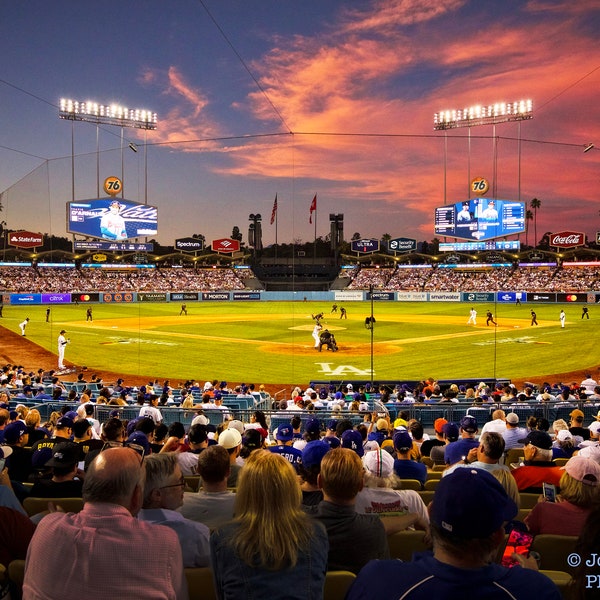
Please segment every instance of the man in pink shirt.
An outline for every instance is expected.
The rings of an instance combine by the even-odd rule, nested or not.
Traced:
[[[83,489],[84,509],[79,513],[51,513],[41,520],[32,539],[27,555],[23,589],[23,600],[104,600],[108,598],[131,598],[187,600],[188,594],[183,567],[181,548],[176,533],[167,527],[138,520],[136,516],[142,505],[145,473],[140,455],[130,448],[108,448],[99,454],[91,464],[87,472]]]

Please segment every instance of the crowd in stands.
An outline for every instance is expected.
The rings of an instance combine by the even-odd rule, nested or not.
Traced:
[[[342,269],[339,276],[349,279],[348,289],[366,290],[372,286],[377,289],[392,291],[473,291],[520,290],[532,292],[567,292],[595,290],[600,282],[599,270],[590,266],[562,268],[558,267],[503,267],[481,270],[427,266],[410,268],[400,267],[357,267],[351,270]],[[166,267],[153,269],[119,270],[33,266],[16,267],[0,266],[0,289],[12,292],[60,292],[97,290],[122,292],[133,291],[192,291],[237,290],[245,289],[244,282],[255,276],[251,269],[216,268]]]
[[[42,402],[25,396],[26,390],[48,380],[48,373],[19,373],[19,368],[9,364],[2,368],[0,406],[0,560],[26,559],[22,598],[127,597],[188,598],[184,568],[211,568],[218,597],[322,598],[327,572],[343,570],[357,575],[347,598],[396,598],[409,589],[419,589],[417,597],[462,597],[475,576],[482,597],[501,586],[515,597],[561,598],[557,586],[538,570],[535,556],[512,555],[519,566],[508,569],[496,560],[509,530],[580,538],[581,547],[590,553],[598,542],[587,534],[590,527],[597,533],[600,503],[600,387],[591,375],[578,384],[562,387],[557,402],[570,406],[568,421],[533,416],[525,422],[518,415],[518,406],[540,406],[550,401],[552,386],[519,390],[512,385],[441,388],[433,379],[391,390],[381,387],[375,410],[368,385],[295,388],[289,400],[277,402],[266,395],[253,396],[250,387],[230,390],[225,382],[186,382],[192,422],[165,422],[170,383],[151,382],[139,389],[127,388],[122,380],[106,385],[96,379],[99,390],[94,402],[86,387],[70,389],[55,375],[50,381],[62,408],[42,423]],[[490,404],[484,426],[469,411],[455,422],[439,417],[430,431],[410,415],[410,404],[453,404],[462,396],[477,410]],[[432,548],[407,562],[394,560],[392,539],[406,530],[426,532]],[[232,408],[221,405],[225,390],[274,410],[253,409],[251,418],[241,420]],[[78,508],[72,512],[35,511],[37,497],[59,503],[81,499]],[[120,411],[128,396],[134,396],[137,414],[126,421]],[[101,423],[95,411],[105,403],[115,406]],[[220,409],[220,423],[212,425],[205,414]],[[532,508],[522,506],[532,494],[541,500]],[[19,380],[21,396],[8,387]],[[191,388],[202,393],[198,403]],[[575,587],[586,573],[576,574]],[[548,484],[559,501],[552,501]]]

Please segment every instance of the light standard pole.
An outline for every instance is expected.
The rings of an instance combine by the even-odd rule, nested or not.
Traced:
[[[375,324],[374,315],[374,308],[373,287],[372,283],[369,287],[370,297],[370,305],[371,309],[370,314],[370,359],[371,387],[373,390],[374,376],[374,322]]]
[[[59,105],[59,118],[72,121],[72,138],[71,142],[72,156],[71,164],[72,168],[72,201],[75,201],[74,133],[74,121],[81,121],[95,124],[97,128],[96,144],[97,148],[97,187],[99,196],[99,139],[98,126],[102,124],[121,127],[120,141],[121,161],[121,180],[124,181],[124,127],[145,130],[145,153],[147,154],[147,131],[157,129],[157,114],[144,109],[132,109],[114,104],[104,105],[91,101],[82,102],[70,99],[62,98]],[[147,156],[145,157],[145,204],[147,204]],[[123,197],[123,188],[121,192]]]

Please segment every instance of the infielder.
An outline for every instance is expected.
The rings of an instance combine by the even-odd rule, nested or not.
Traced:
[[[477,312],[475,308],[473,307],[470,309],[469,318],[467,322],[467,325],[470,324],[476,325],[476,320]]]
[[[26,336],[26,332],[25,331],[29,321],[29,317],[28,317],[18,325],[20,326],[22,336]]]
[[[59,370],[65,370],[64,361],[64,357],[66,345],[71,341],[65,337],[66,330],[62,329],[58,337],[58,366]]]

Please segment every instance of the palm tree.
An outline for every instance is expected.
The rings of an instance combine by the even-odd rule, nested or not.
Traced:
[[[541,201],[536,198],[533,198],[530,203],[530,205],[534,212],[534,217],[533,215],[534,223],[534,235],[535,233],[534,247],[537,247],[537,211],[541,206]]]
[[[531,210],[526,210],[525,215],[525,226],[526,240],[526,244],[524,245],[528,246],[528,239],[529,221],[531,221],[535,218]]]

